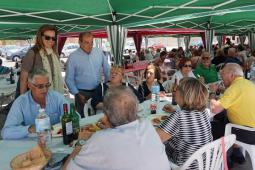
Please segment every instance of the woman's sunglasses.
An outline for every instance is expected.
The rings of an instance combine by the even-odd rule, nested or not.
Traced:
[[[192,68],[192,65],[186,65],[186,64],[182,67],[188,67]]]
[[[45,40],[50,41],[48,40],[56,41],[56,37],[46,36],[48,35],[43,35],[45,39]]]

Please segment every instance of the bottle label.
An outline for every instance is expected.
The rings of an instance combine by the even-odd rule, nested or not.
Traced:
[[[152,86],[152,93],[156,93],[156,94],[160,92],[160,88],[157,84],[156,86]]]
[[[39,132],[51,129],[50,125],[50,121],[49,117],[47,117],[40,119],[36,119],[35,122],[36,128],[36,132],[39,133]]]
[[[156,103],[151,103],[150,108],[152,110],[157,110],[157,106]]]
[[[73,128],[71,120],[70,122],[67,122],[66,125],[66,135],[69,135],[73,133]]]

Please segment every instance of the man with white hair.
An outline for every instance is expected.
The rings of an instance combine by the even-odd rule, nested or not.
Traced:
[[[252,127],[255,128],[255,106],[254,102],[255,98],[255,85],[250,81],[245,79],[243,71],[240,65],[233,63],[227,63],[221,72],[221,76],[224,84],[227,89],[226,90],[219,100],[211,99],[211,109],[213,113],[220,113],[226,109],[227,113],[227,117],[229,122],[234,124]],[[233,152],[228,160],[229,166],[233,166],[232,161],[238,162],[238,163],[242,164],[245,160],[240,151],[238,147],[235,146],[233,149]],[[234,131],[231,133],[235,133],[238,137],[238,140],[242,141],[246,143],[253,143],[255,142],[254,138],[250,137],[251,134],[249,134],[244,131]],[[212,124],[212,130],[214,135],[216,133],[224,135],[226,121],[218,125],[218,128]]]
[[[35,68],[29,73],[28,78],[28,86],[30,90],[23,94],[18,97],[14,102],[9,112],[4,126],[1,132],[2,138],[6,140],[7,139],[20,139],[28,137],[30,133],[31,134],[36,133],[35,124],[35,120],[38,114],[40,108],[45,108],[45,113],[49,116],[51,124],[52,125],[56,124],[60,122],[60,118],[63,113],[63,104],[68,103],[62,94],[52,90],[48,90],[52,83],[49,80],[48,73],[45,69],[41,68]]]
[[[103,104],[105,116],[102,122],[108,128],[97,132],[91,136],[91,132],[82,129],[79,135],[79,139],[75,148],[64,165],[63,169],[78,170],[86,169],[93,170],[149,170],[169,170],[170,168],[166,154],[164,145],[161,141],[155,129],[149,121],[145,120],[138,120],[137,112],[138,106],[138,102],[137,98],[131,90],[125,86],[121,86],[108,90],[104,98],[104,104]]]
[[[221,76],[224,84],[227,89],[226,90],[219,100],[211,100],[211,108],[213,113],[217,113],[222,112],[225,108],[227,111],[227,115],[230,122],[235,124],[247,126],[251,127],[255,127],[255,106],[254,102],[255,98],[255,86],[251,81],[247,80],[243,77],[244,74],[241,67],[238,64],[234,63],[227,63],[221,72]]]

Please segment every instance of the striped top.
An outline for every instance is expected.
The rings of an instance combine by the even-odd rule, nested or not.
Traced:
[[[212,141],[211,127],[209,115],[210,111],[206,108],[203,112],[197,111],[187,111],[183,110],[174,112],[161,124],[159,128],[160,128],[167,133],[171,135],[171,138],[165,142],[166,148],[166,152],[168,156],[169,160],[170,160],[180,166],[196,151],[206,144]]]

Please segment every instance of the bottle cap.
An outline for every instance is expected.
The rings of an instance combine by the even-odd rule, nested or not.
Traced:
[[[40,114],[41,112],[45,112],[45,109],[44,108],[40,108],[39,110]]]

